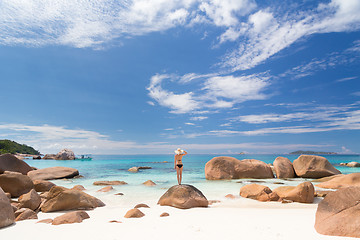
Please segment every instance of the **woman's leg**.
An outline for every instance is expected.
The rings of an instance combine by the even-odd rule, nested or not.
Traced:
[[[176,166],[177,178],[178,183],[180,186],[180,171],[179,167]]]
[[[183,168],[182,166],[179,170],[180,174],[179,172],[179,177],[180,181],[179,179],[179,185],[181,185],[182,179],[182,174]]]

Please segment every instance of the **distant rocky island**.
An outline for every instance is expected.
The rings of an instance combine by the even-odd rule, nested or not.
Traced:
[[[339,153],[333,152],[321,152],[311,151],[307,151],[297,150],[299,151],[295,151],[288,154],[294,154],[298,155],[300,154],[315,155],[335,155]]]
[[[25,154],[36,155],[40,155],[40,152],[34,149],[34,148],[24,144],[20,144],[14,141],[9,140],[5,139],[6,140],[0,140],[0,154],[4,154],[8,153],[13,154]]]

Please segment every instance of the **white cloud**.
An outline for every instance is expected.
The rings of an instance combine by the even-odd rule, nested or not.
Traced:
[[[220,76],[212,77],[206,80],[204,84],[204,89],[206,89],[208,93],[207,96],[212,96],[216,98],[223,98],[230,99],[238,103],[241,102],[251,100],[261,100],[267,98],[267,96],[261,92],[269,85],[268,78],[263,76],[258,75],[254,75],[242,76],[237,77],[229,75],[230,76]],[[222,103],[219,105],[223,104],[227,107],[232,107],[226,103]]]
[[[245,33],[246,32],[241,30],[244,28],[240,29],[229,27],[224,33],[220,35],[219,39],[219,43],[221,44],[227,41],[231,41],[232,42],[238,39],[241,35]]]
[[[193,126],[196,124],[189,122],[187,122],[183,124]]]
[[[261,10],[253,14],[249,17],[249,23],[252,24],[252,31],[259,34],[260,33],[266,31],[266,29],[272,26],[276,20],[274,18],[272,13],[265,10]]]
[[[189,113],[200,114],[201,111],[207,109],[214,109],[231,108],[235,104],[251,100],[262,100],[267,98],[267,95],[263,93],[269,85],[268,77],[259,74],[255,75],[242,76],[236,77],[231,75],[225,76],[215,76],[212,74],[203,75],[187,74],[185,78],[166,74],[156,74],[150,79],[150,83],[147,89],[149,92],[149,96],[162,106],[170,108],[171,112],[176,114],[185,113]],[[183,93],[176,93],[166,90],[161,86],[162,82],[166,80],[171,82],[175,90],[179,83],[180,84],[188,83],[197,78],[203,78],[200,87],[191,86],[192,91]]]
[[[247,14],[256,7],[255,1],[249,0],[211,0],[209,1],[204,1],[200,4],[199,9],[206,13],[207,17],[217,26],[233,26],[239,23],[237,16],[239,16]]]
[[[157,74],[151,78],[149,87],[147,89],[149,92],[149,96],[159,103],[162,106],[167,107],[171,109],[173,113],[185,113],[190,112],[199,108],[200,108],[199,103],[193,99],[193,92],[189,92],[181,94],[176,94],[170,91],[164,90],[161,85],[162,80],[172,78],[168,75],[161,75]]]
[[[197,116],[195,117],[191,117],[190,120],[195,121],[201,121],[209,118],[205,116]]]

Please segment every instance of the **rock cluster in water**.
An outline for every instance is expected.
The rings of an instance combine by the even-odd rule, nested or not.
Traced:
[[[205,166],[205,175],[206,179],[211,180],[231,179],[252,178],[259,179],[270,178],[274,178],[272,166],[261,161],[253,159],[238,160],[237,158],[220,156],[222,157],[216,157],[207,162]],[[280,157],[276,158],[273,165],[274,171],[277,178],[295,178],[293,177],[311,178],[315,179],[334,175],[342,173],[331,165],[331,164],[326,158],[312,155],[300,155],[292,164],[288,158]]]
[[[74,160],[76,158],[74,152],[72,150],[68,149],[62,149],[61,151],[56,154],[47,154],[42,158],[44,159],[61,160]]]

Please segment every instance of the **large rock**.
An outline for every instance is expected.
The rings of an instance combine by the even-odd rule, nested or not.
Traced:
[[[276,177],[279,178],[294,178],[295,176],[293,165],[289,159],[284,157],[277,157],[274,161],[273,165],[276,173]]]
[[[50,190],[54,185],[55,187],[55,184],[49,181],[43,180],[35,180],[33,181],[34,185],[34,189],[38,192],[46,192]]]
[[[279,200],[279,196],[270,189],[269,187],[257,184],[250,184],[243,186],[240,190],[240,196],[247,198],[254,199],[260,201],[277,201]]]
[[[33,182],[31,180],[28,176],[18,173],[16,174],[13,173],[9,174],[1,174],[0,177],[0,187],[6,192],[10,193],[12,197],[18,197],[28,192],[32,189],[34,188]]]
[[[77,169],[66,167],[48,167],[50,168],[46,168],[32,171],[28,172],[28,176],[33,180],[48,180],[57,179],[68,178],[72,178],[79,175],[79,173]]]
[[[176,185],[168,189],[166,193],[162,195],[158,202],[161,206],[170,206],[182,209],[186,209],[196,207],[207,207],[208,205],[208,201],[201,191],[191,185]]]
[[[50,212],[66,210],[86,210],[93,209],[97,207],[101,207],[106,205],[102,201],[96,198],[81,191],[68,189],[63,187],[55,186],[49,191],[46,201],[41,205],[41,211],[46,212]]]
[[[353,237],[360,238],[360,203],[360,187],[349,187],[347,188],[340,189],[334,192],[328,193],[322,201],[318,205],[315,222],[315,228],[318,233],[326,235],[338,236]]]
[[[299,156],[295,161],[294,159],[293,165],[296,175],[300,177],[307,178],[315,178],[315,179],[329,176],[339,174],[341,174],[341,172],[331,165],[331,163],[325,158],[320,156],[310,155],[303,155]]]
[[[73,151],[68,149],[64,149],[62,150],[58,153],[56,154],[55,159],[58,160],[73,160],[75,159],[75,155]]]
[[[291,200],[291,201],[303,203],[313,203],[314,199],[314,196],[315,192],[313,184],[310,182],[305,182],[295,186],[285,186],[279,187],[273,190],[281,199]]]
[[[205,175],[206,179],[210,180],[229,179],[252,178],[274,178],[273,173],[270,166],[262,161],[251,159],[239,160],[235,158],[231,157],[225,157],[216,157],[207,162],[205,166]]]
[[[350,162],[346,164],[346,166],[351,167],[360,167],[360,163],[358,162]]]
[[[352,174],[340,175],[338,177],[330,179],[329,181],[326,181],[316,185],[317,187],[331,189],[336,189],[353,186],[359,186],[360,188],[360,173],[350,173]]]
[[[28,172],[33,170],[27,163],[23,161],[18,159],[18,158],[11,154],[2,154],[4,155],[0,155],[0,173],[2,173],[5,171],[9,171],[22,173],[22,174],[26,175]]]
[[[35,211],[40,205],[41,203],[41,198],[37,192],[33,189],[31,191],[27,193],[20,196],[18,200],[20,204],[19,205],[18,207],[21,208],[28,208]]]
[[[84,211],[76,211],[72,212],[66,213],[57,217],[52,221],[52,225],[70,224],[75,223],[80,223],[85,219],[87,219],[91,217]]]
[[[8,198],[5,194],[1,187],[0,188],[0,228],[2,228],[10,225],[14,223],[15,220],[14,213],[13,209]]]

